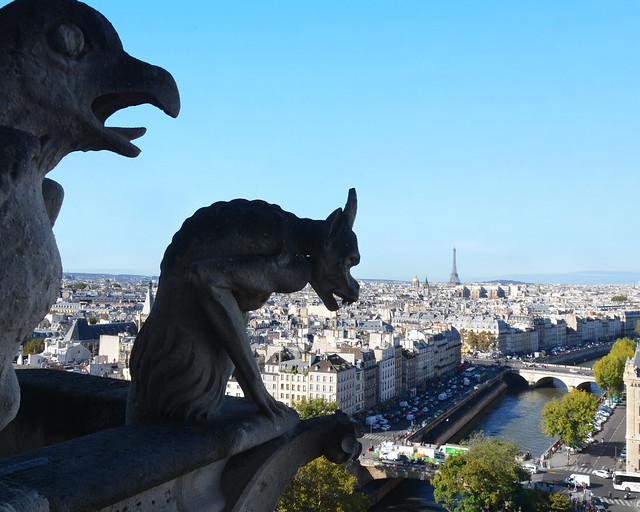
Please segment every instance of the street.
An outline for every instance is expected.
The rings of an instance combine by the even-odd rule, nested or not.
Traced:
[[[563,489],[580,499],[583,497],[582,489],[569,488],[563,481],[572,473],[586,474],[590,475],[591,485],[589,489],[594,495],[600,498],[608,510],[614,512],[629,512],[636,509],[640,509],[640,493],[631,493],[631,498],[624,500],[624,491],[617,491],[613,489],[612,479],[606,479],[593,475],[592,471],[604,468],[618,470],[625,469],[617,459],[625,445],[626,413],[626,403],[621,401],[615,409],[608,421],[603,424],[603,430],[597,434],[598,442],[589,445],[580,453],[568,455],[564,447],[555,453],[547,463],[547,468],[541,468],[537,474],[532,475],[532,485],[541,485],[547,488],[551,485],[555,491]]]

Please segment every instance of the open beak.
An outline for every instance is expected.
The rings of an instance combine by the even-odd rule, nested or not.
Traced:
[[[105,122],[112,114],[127,107],[144,104],[150,104],[159,108],[171,117],[177,117],[180,109],[179,93],[173,77],[163,69],[135,59],[124,53],[125,58],[110,66],[115,72],[108,77],[105,81],[104,91],[95,96],[91,104],[91,109],[99,126],[100,135],[99,148],[90,149],[106,149],[128,157],[136,157],[141,150],[130,141],[140,137],[146,132],[146,128],[142,127],[127,128],[123,127],[106,127]]]

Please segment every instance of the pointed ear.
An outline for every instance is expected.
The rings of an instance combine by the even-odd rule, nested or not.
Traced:
[[[346,226],[352,230],[357,210],[357,199],[356,192],[355,188],[351,188],[348,193],[348,197],[346,205],[344,209],[344,218],[343,220]]]
[[[325,243],[332,237],[339,227],[342,221],[343,213],[342,208],[338,208],[330,214],[325,221],[325,225],[323,235],[324,241]]]

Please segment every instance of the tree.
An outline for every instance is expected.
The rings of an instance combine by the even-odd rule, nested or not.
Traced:
[[[45,347],[43,339],[34,339],[24,344],[23,349],[23,355],[34,354],[39,354],[44,352]]]
[[[556,438],[561,437],[564,443],[569,446],[577,446],[583,443],[591,431],[598,405],[597,399],[590,393],[575,389],[563,397],[561,402],[555,398],[546,403],[542,411],[542,419],[540,425],[542,432],[547,436]]]
[[[627,337],[625,337],[616,340],[611,349],[608,356],[624,359],[625,363],[627,358],[631,358],[634,356],[636,347],[636,341]]]
[[[357,479],[348,472],[345,466],[332,463],[323,456],[312,461],[300,469],[281,497],[276,509],[279,512],[364,512],[368,509],[369,501],[365,495],[355,491],[357,484]]]
[[[91,325],[94,325],[98,323],[98,318],[94,316],[90,316],[88,319],[88,323]]]
[[[293,401],[292,408],[297,411],[302,420],[316,417],[331,414],[338,408],[339,404],[338,402],[329,402],[323,398],[319,398],[307,400],[305,396],[299,401]]]
[[[491,349],[495,342],[495,336],[488,331],[475,332],[471,330],[461,329],[459,332],[461,340],[465,347],[473,351],[480,351],[485,352]]]
[[[369,501],[365,495],[356,491],[357,478],[350,474],[345,466],[332,463],[323,456],[312,461],[298,470],[295,476],[280,498],[276,511],[281,512],[364,512],[368,509]],[[308,400],[304,397],[298,402],[293,402],[292,406],[299,414],[302,420],[333,413],[338,407],[338,402],[329,402],[321,398]]]
[[[573,512],[574,509],[568,497],[561,493],[551,493],[538,490],[530,490],[524,489],[521,497],[517,504],[519,512]]]
[[[468,441],[468,451],[449,456],[440,470],[432,479],[435,499],[448,510],[458,510],[462,512],[489,512],[505,510],[508,505],[518,501],[522,495],[521,481],[528,479],[531,475],[515,460],[520,450],[516,444],[506,439],[486,437],[482,434],[477,434]]]
[[[605,390],[608,396],[619,396],[624,389],[623,373],[624,371],[624,363],[621,359],[605,356],[594,364],[593,369],[595,379],[599,388]]]
[[[612,297],[611,300],[617,302],[623,302],[627,300],[627,296],[621,295],[616,295]]]
[[[624,390],[624,384],[623,377],[626,360],[633,357],[635,353],[636,341],[626,337],[617,340],[612,347],[609,353],[594,364],[593,370],[597,385],[602,389],[606,390],[608,396],[620,396]]]

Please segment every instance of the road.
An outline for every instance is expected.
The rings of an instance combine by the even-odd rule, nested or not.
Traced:
[[[616,460],[625,444],[626,418],[626,410],[625,403],[621,402],[615,409],[608,421],[603,425],[603,429],[597,436],[598,442],[590,445],[581,453],[570,455],[568,460],[566,450],[562,449],[554,454],[550,460],[547,468],[532,476],[532,483],[545,486],[552,485],[556,491],[561,488],[568,491],[564,479],[573,473],[591,474],[591,484],[590,491],[603,501],[609,512],[630,512],[634,510],[640,510],[640,493],[631,493],[632,498],[624,500],[624,491],[614,491],[611,479],[604,479],[592,474],[592,470],[605,468],[614,469],[623,469]],[[582,497],[582,491],[572,493],[578,497]],[[610,490],[613,497],[607,497]]]

